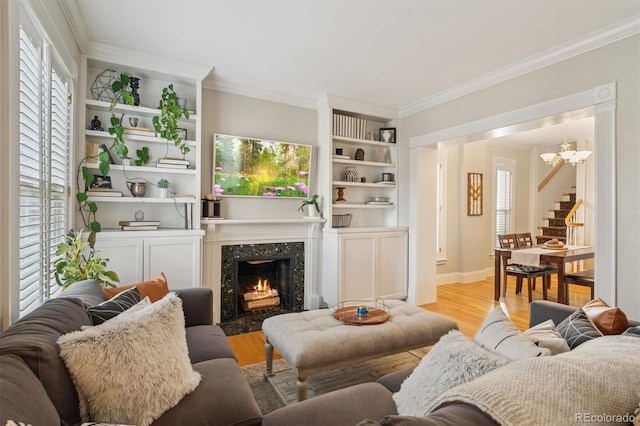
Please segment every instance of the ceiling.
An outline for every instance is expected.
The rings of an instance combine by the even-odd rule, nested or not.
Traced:
[[[610,30],[614,25],[637,17],[640,12],[640,0],[258,0],[60,0],[69,17],[82,49],[86,52],[90,42],[103,43],[213,67],[213,84],[233,92],[269,94],[314,107],[317,97],[325,92],[400,110],[423,100],[432,98],[469,82],[502,72],[512,64],[521,63],[572,43]]]

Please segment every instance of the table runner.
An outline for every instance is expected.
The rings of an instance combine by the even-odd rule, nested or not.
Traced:
[[[513,250],[511,253],[511,259],[512,263],[521,265],[536,266],[540,266],[540,254],[548,254],[558,252],[558,250],[547,249],[542,247],[532,247],[532,248]],[[579,246],[570,245],[566,246],[568,250],[578,249],[588,247],[586,246]]]

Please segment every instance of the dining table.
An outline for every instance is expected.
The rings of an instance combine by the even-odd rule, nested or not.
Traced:
[[[568,304],[567,295],[567,284],[565,279],[566,263],[593,258],[595,257],[595,252],[593,246],[573,246],[569,245],[562,249],[550,249],[546,248],[542,245],[537,246],[518,248],[495,248],[495,259],[494,298],[496,301],[500,298],[503,275],[504,259],[512,259],[512,262],[524,265],[539,266],[545,264],[557,266],[558,293],[557,298],[558,303]],[[506,273],[503,278],[506,280]]]

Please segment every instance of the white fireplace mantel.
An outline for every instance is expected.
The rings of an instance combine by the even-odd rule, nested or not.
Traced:
[[[322,227],[326,219],[322,218],[306,218],[302,219],[201,219],[201,227],[205,230],[203,259],[204,271],[203,284],[212,288],[214,295],[214,319],[216,323],[220,322],[221,260],[223,246],[227,245],[250,244],[259,244],[303,241],[305,246],[305,270],[304,309],[317,309],[320,304],[319,266],[321,249]]]

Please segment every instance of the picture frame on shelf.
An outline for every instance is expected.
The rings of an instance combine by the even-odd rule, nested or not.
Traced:
[[[379,131],[379,141],[390,143],[396,143],[396,128],[380,128]]]
[[[187,134],[188,136],[187,129],[183,128],[177,128],[177,136],[183,140],[187,140]]]
[[[106,144],[101,144],[100,147],[100,151],[105,152],[108,154],[109,158],[109,163],[111,164],[115,164],[115,162]]]
[[[112,189],[112,185],[111,178],[110,176],[96,175],[94,175],[94,180],[92,184],[87,188],[88,190],[103,189]]]

